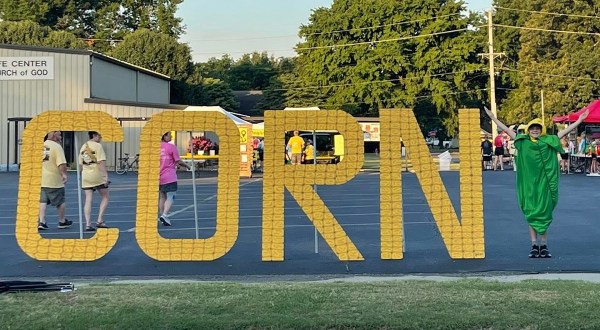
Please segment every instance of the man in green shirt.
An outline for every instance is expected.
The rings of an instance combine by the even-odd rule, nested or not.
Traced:
[[[518,152],[517,163],[517,193],[519,205],[528,223],[532,246],[529,256],[531,258],[551,258],[547,245],[547,230],[553,219],[552,213],[558,202],[558,181],[560,174],[557,153],[565,153],[560,143],[560,139],[578,126],[589,114],[589,110],[585,111],[576,122],[570,125],[556,135],[547,135],[541,119],[535,119],[528,123],[525,134],[517,134],[497,119],[489,109],[485,108],[487,115],[514,140],[515,147]],[[538,234],[541,238],[538,246]]]

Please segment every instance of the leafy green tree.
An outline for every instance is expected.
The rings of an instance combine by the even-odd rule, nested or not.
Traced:
[[[64,31],[53,31],[47,27],[43,27],[36,23],[31,21],[19,21],[17,22],[0,22],[0,43],[35,46],[43,46],[56,48],[86,49],[86,44],[80,39],[79,39],[72,33]]]
[[[207,78],[211,78],[218,79],[222,81],[228,81],[229,73],[235,61],[228,55],[224,55],[223,57],[219,59],[214,57],[210,58],[207,62],[203,63],[197,63],[194,65],[198,68],[200,76]]]
[[[163,33],[177,38],[183,33],[185,28],[182,24],[182,19],[175,16],[178,7],[184,0],[89,0],[85,1],[75,0],[0,0],[0,20],[9,21],[21,21],[28,20],[53,29],[67,31],[73,33],[77,36],[82,38],[109,39],[106,37],[121,38],[126,34],[141,28],[145,28]],[[100,43],[98,47],[104,47],[104,43]]]
[[[48,35],[43,42],[44,46],[55,48],[83,49],[86,49],[86,44],[82,40],[78,38],[73,34],[69,32],[65,31],[51,31]]]
[[[173,80],[171,92],[171,103],[184,103],[184,95],[186,91],[186,80],[192,72],[191,53],[189,45],[180,43],[173,37],[146,29],[140,29],[131,34],[127,35],[112,51],[110,55],[116,58],[127,62],[168,76]]]
[[[263,96],[261,100],[255,106],[253,110],[257,111],[259,115],[263,114],[265,110],[271,110],[284,109],[286,102],[284,86],[279,77],[273,77],[270,82],[269,87],[263,91]]]
[[[592,34],[600,32],[600,20],[582,17],[586,15],[592,16],[596,15],[596,7],[594,3],[581,1],[543,2],[525,2],[520,5],[516,3],[498,1],[498,5],[508,8],[567,14],[577,16],[562,16],[525,12],[508,15],[506,9],[498,9],[498,24],[518,26],[526,28],[566,31],[575,31],[589,34],[576,34],[522,29],[510,33],[504,32],[499,35],[500,44],[506,45],[510,55],[514,57],[502,68],[512,88],[505,99],[501,100],[500,113],[508,122],[519,123],[526,122],[535,117],[541,117],[541,91],[544,91],[545,122],[549,124],[553,115],[571,112],[586,105],[600,93],[600,69],[597,64],[600,58],[597,48],[598,37]],[[510,47],[510,43],[518,37],[517,48]]]
[[[48,20],[46,16],[50,11],[51,7],[50,6],[52,2],[40,0],[0,0],[0,19],[4,21],[26,21],[39,22],[37,23]]]
[[[225,82],[212,78],[205,78],[202,82],[203,93],[205,93],[205,105],[210,106],[219,106],[227,110],[231,111],[237,109],[239,106],[239,102],[236,101],[231,89],[229,85]]]
[[[31,21],[21,21],[17,22],[0,22],[0,43],[36,46],[40,46],[44,44],[44,40],[49,33],[49,29]]]
[[[478,86],[472,82],[473,77],[480,75],[484,65],[483,61],[476,55],[482,51],[485,35],[471,27],[481,24],[481,17],[473,14],[464,14],[465,9],[463,1],[411,0],[404,1],[388,0],[335,0],[330,8],[319,8],[313,11],[308,24],[300,28],[300,36],[306,40],[298,45],[298,78],[295,86],[301,87],[321,85],[328,104],[340,107],[351,105],[351,109],[368,114],[376,114],[378,108],[401,107],[416,107],[417,114],[423,97],[440,112],[449,114],[443,124],[453,132],[456,128],[456,110],[461,107],[464,92]],[[473,94],[473,99],[482,96]]]
[[[232,66],[228,76],[228,80],[233,90],[260,90],[264,89],[269,85],[270,79],[274,77],[277,73],[277,71],[274,64],[275,60],[269,57],[266,52],[260,53],[255,52],[251,54],[245,54],[238,60]]]
[[[127,35],[122,42],[117,45],[110,54],[114,57],[125,61],[169,76],[175,80],[186,80],[192,70],[191,57],[191,52],[188,45],[180,43],[173,37],[146,29],[140,29],[131,34]]]
[[[178,6],[184,0],[124,0],[117,2],[121,4],[119,10],[123,18],[125,26],[131,31],[142,29],[148,29],[159,32],[177,38],[183,33],[184,29],[182,25],[182,19],[174,16]]]

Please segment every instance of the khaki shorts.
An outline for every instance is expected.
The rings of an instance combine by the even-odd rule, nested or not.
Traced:
[[[42,187],[41,190],[40,203],[45,203],[57,207],[61,206],[65,201],[65,188],[48,188]]]
[[[302,154],[300,153],[296,154],[292,154],[291,156],[291,160],[292,164],[301,164],[302,156]]]

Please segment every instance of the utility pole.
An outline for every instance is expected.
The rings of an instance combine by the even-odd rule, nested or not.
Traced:
[[[489,61],[489,66],[490,88],[489,92],[490,96],[490,108],[495,117],[497,116],[497,112],[495,90],[495,73],[494,60],[496,56],[501,56],[505,53],[494,53],[493,40],[493,10],[490,10],[486,12],[488,21],[488,53],[480,54],[479,55],[484,57],[488,57]],[[494,139],[498,135],[497,131],[497,127],[496,123],[492,120],[492,135]]]

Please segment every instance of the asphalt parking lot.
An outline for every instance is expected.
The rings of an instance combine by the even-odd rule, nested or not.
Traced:
[[[361,174],[342,186],[318,186],[318,193],[366,259],[359,262],[340,262],[323,239],[315,235],[314,227],[290,195],[286,193],[285,210],[285,262],[261,262],[262,178],[240,179],[240,216],[238,240],[229,253],[217,260],[209,262],[159,262],[145,255],[135,241],[136,173],[129,173],[121,176],[111,173],[111,199],[106,218],[107,224],[120,230],[118,243],[105,257],[93,262],[49,262],[32,260],[18,246],[15,239],[16,191],[18,184],[18,173],[0,173],[0,246],[0,277],[133,276],[268,275],[353,274],[476,274],[490,272],[515,273],[564,272],[600,272],[600,253],[598,217],[599,178],[578,174],[561,176],[560,199],[550,231],[549,246],[554,257],[550,259],[527,259],[530,242],[526,224],[518,207],[514,185],[515,173],[511,171],[495,172],[483,172],[486,258],[482,260],[451,260],[446,251],[416,176],[410,173],[403,173],[403,194],[406,248],[403,260],[380,260],[379,219],[379,176],[377,172]],[[179,190],[171,218],[174,226],[159,228],[160,235],[169,238],[195,238],[194,210],[192,200],[192,181],[187,173],[180,173]],[[216,203],[216,173],[205,173],[196,180],[200,238],[209,237],[215,233]],[[56,230],[56,212],[48,210],[50,230],[41,233],[48,238],[79,238],[76,178],[71,172],[67,190],[67,217],[76,222],[69,230]],[[456,207],[459,211],[459,172],[439,172]],[[98,197],[91,213],[97,213]],[[94,234],[84,233],[84,238]]]

